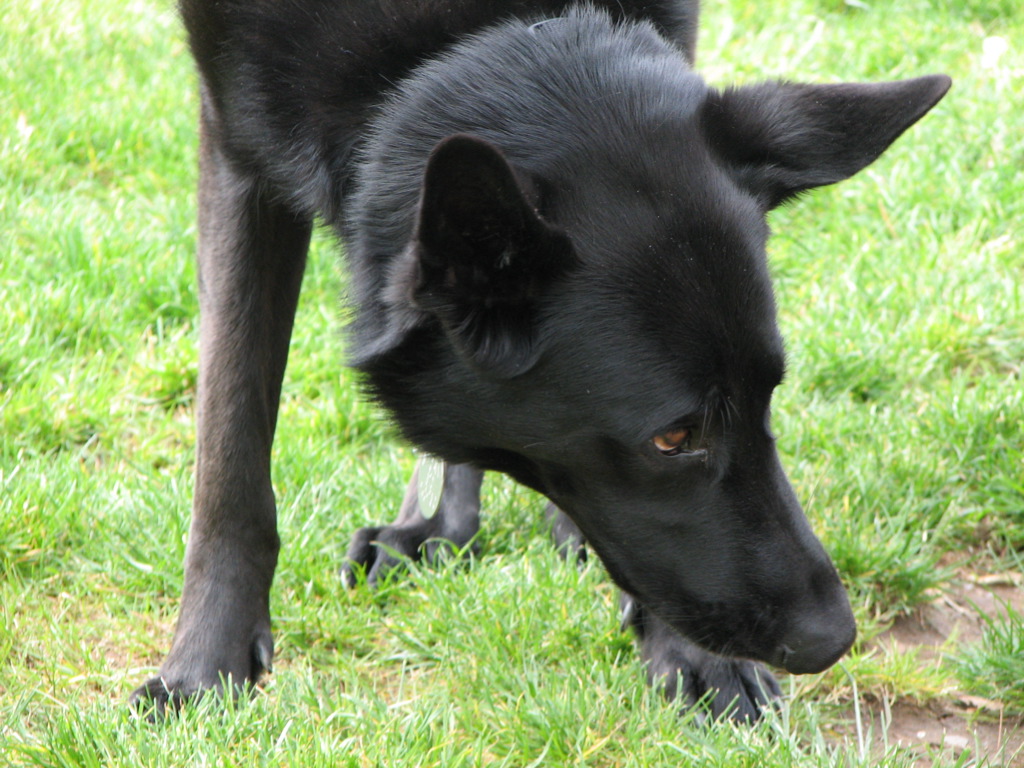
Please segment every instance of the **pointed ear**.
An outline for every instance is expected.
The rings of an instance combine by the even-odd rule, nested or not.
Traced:
[[[943,74],[902,81],[873,84],[806,85],[775,82],[711,93],[702,111],[703,128],[714,151],[733,167],[742,185],[762,198],[770,209],[801,191],[846,179],[875,160],[901,134],[922,117],[945,95],[952,81]]]
[[[478,370],[499,377],[510,377],[528,371],[539,355],[536,336],[536,302],[547,286],[571,267],[575,261],[569,237],[547,224],[534,208],[514,170],[495,147],[472,136],[456,135],[442,141],[434,150],[428,162],[424,179],[415,248],[417,271],[413,300],[420,308],[436,317],[458,353]]]

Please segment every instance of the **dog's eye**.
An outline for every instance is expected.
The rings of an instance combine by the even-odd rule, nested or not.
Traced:
[[[655,436],[652,440],[655,447],[665,456],[674,456],[691,451],[690,447],[692,432],[688,429],[677,429]]]

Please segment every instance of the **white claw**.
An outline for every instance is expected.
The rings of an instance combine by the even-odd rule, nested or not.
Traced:
[[[264,642],[257,639],[255,646],[257,661],[264,670],[268,673],[273,673],[273,649],[272,642]]]

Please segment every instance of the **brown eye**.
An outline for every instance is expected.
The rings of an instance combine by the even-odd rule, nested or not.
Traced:
[[[665,456],[675,456],[689,451],[690,447],[691,431],[688,429],[678,429],[655,436],[652,440],[655,447]]]

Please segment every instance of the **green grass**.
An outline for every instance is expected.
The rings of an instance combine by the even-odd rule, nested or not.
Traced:
[[[993,615],[982,615],[983,633],[979,644],[962,648],[958,659],[961,678],[974,690],[1003,704],[1008,712],[1018,715],[1024,714],[1024,686],[1020,685],[1024,677],[1024,613],[1004,604],[1002,610]]]
[[[1024,20],[1014,0],[910,0],[898,4],[833,0],[705,3],[701,67],[716,84],[779,76],[821,81],[899,77],[942,71],[955,77],[952,94],[872,168],[852,181],[810,195],[773,216],[772,262],[791,369],[773,410],[784,463],[851,591],[864,638],[840,670],[784,683],[793,696],[787,711],[750,732],[730,726],[699,727],[647,689],[629,637],[617,631],[614,591],[596,563],[579,570],[563,565],[548,547],[538,498],[497,477],[487,481],[481,550],[471,562],[411,573],[376,592],[342,590],[336,571],[353,528],[392,517],[413,459],[376,408],[362,400],[340,361],[341,277],[329,238],[317,238],[299,313],[274,460],[284,548],[272,598],[278,669],[256,701],[215,713],[212,700],[157,728],[140,721],[124,706],[128,692],[157,667],[169,641],[181,586],[194,445],[192,411],[196,374],[194,220],[196,87],[183,37],[168,1],[12,0],[0,21],[0,764],[48,766],[319,765],[912,766],[913,756],[894,747],[873,756],[835,734],[838,715],[851,707],[854,680],[862,700],[945,701],[955,689],[1021,710],[1020,613],[991,617],[982,643],[953,649],[937,663],[869,642],[894,618],[955,585],[957,566],[1017,572],[1024,543],[1024,305],[1024,133]],[[1002,36],[1010,47],[995,63],[983,58],[984,40]]]

